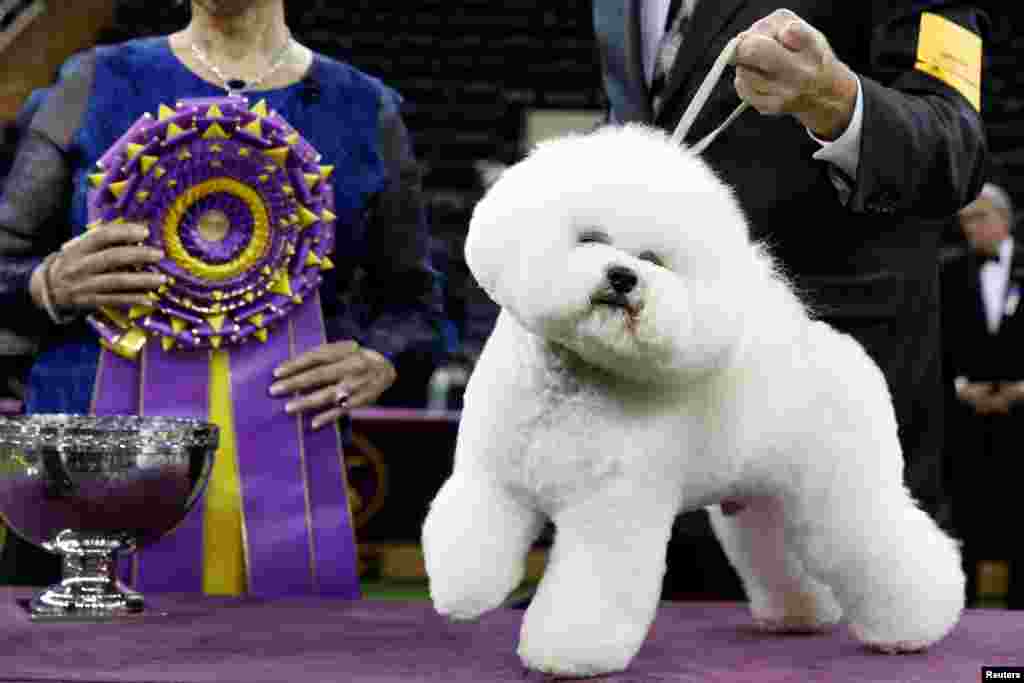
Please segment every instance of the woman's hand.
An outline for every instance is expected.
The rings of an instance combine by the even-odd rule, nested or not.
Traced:
[[[371,404],[396,381],[397,373],[391,362],[378,352],[362,348],[352,341],[325,344],[279,366],[274,373],[276,381],[270,388],[271,397],[299,394],[285,405],[288,414],[317,412],[312,422],[313,429],[318,429],[338,419],[350,409]]]
[[[163,253],[158,249],[138,244],[148,236],[148,229],[142,225],[126,223],[100,225],[65,243],[55,257],[47,262],[49,270],[41,266],[33,272],[30,284],[30,294],[38,307],[44,308],[42,290],[48,283],[53,305],[58,311],[90,312],[101,306],[127,307],[152,304],[146,295],[166,283],[166,277],[160,274],[134,271],[136,267],[154,264],[163,259]]]

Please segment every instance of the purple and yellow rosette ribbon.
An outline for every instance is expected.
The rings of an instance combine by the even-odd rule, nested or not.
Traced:
[[[102,345],[92,410],[96,414],[139,414],[209,419],[221,428],[221,443],[209,488],[201,503],[171,535],[135,555],[127,580],[145,592],[174,591],[271,596],[309,594],[358,596],[355,543],[338,428],[311,430],[309,418],[285,414],[282,401],[267,395],[276,366],[326,341],[318,291],[334,245],[332,167],[322,165],[319,153],[264,101],[252,106],[242,97],[185,100],[139,119],[99,161],[89,191],[90,230],[105,223],[130,222],[149,225],[148,245],[162,250],[167,257],[152,269],[167,276],[168,282],[150,296],[152,304],[124,310],[105,308],[90,318]]]

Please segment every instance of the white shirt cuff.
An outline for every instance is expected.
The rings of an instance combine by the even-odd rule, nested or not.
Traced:
[[[860,80],[858,76],[857,81],[857,97],[853,116],[847,128],[839,138],[833,141],[827,141],[819,139],[808,129],[808,134],[817,142],[822,145],[822,149],[813,154],[813,159],[825,161],[836,166],[852,179],[856,178],[859,165],[859,161],[863,121],[863,93]]]

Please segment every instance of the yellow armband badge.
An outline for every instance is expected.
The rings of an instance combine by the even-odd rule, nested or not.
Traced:
[[[980,36],[944,17],[930,13],[923,13],[921,20],[916,68],[937,78],[957,90],[980,112],[981,103],[982,43]]]

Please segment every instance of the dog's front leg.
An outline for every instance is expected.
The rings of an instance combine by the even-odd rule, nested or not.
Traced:
[[[545,574],[525,616],[518,651],[524,664],[532,669],[563,676],[590,676],[624,670],[645,640],[660,597],[665,568],[666,548],[679,499],[667,486],[662,490],[652,489],[649,483],[619,481],[608,489],[562,511],[555,517],[556,537]]]
[[[423,547],[432,600],[439,613],[457,620],[470,620],[499,605],[521,582],[525,572],[525,557],[543,527],[544,519],[540,513],[525,506],[510,496],[505,489],[485,476],[457,470],[443,486],[432,503],[423,528]]]

